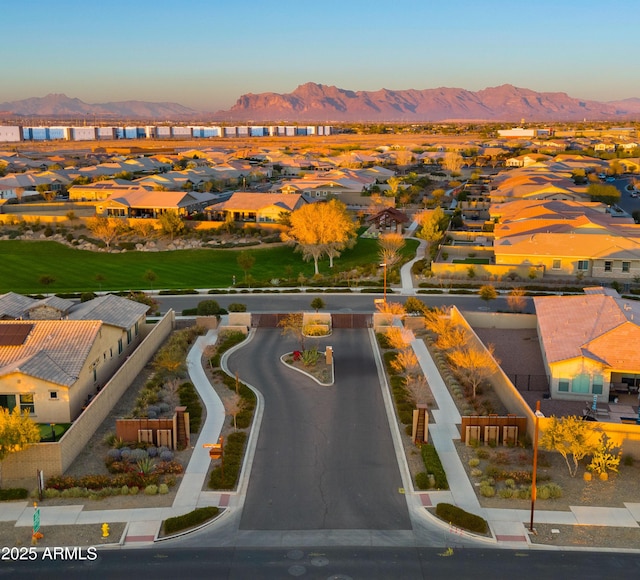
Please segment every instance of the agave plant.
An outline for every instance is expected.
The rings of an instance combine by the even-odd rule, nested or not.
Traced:
[[[151,474],[155,468],[155,463],[153,459],[149,457],[147,457],[137,461],[136,464],[139,472],[145,475]]]

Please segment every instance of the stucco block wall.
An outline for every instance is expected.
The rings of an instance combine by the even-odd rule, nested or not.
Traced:
[[[83,413],[57,443],[40,443],[21,452],[10,455],[2,464],[3,485],[10,485],[11,481],[23,481],[27,478],[33,478],[35,484],[36,469],[43,469],[45,477],[62,474],[71,464],[90,439],[120,398],[136,378],[174,328],[175,314],[171,309],[157,324],[150,325],[141,332],[145,337],[137,349],[133,352],[105,386],[92,400]]]

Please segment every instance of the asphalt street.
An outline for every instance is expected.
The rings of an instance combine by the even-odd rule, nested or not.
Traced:
[[[202,300],[215,299],[221,307],[226,308],[233,302],[247,305],[247,311],[254,313],[269,312],[281,312],[312,311],[310,303],[316,296],[320,296],[325,303],[324,312],[366,312],[370,313],[376,310],[374,300],[383,297],[377,294],[352,294],[296,293],[292,294],[266,293],[250,294],[212,295],[205,294],[176,296],[157,296],[160,306],[160,310],[164,313],[171,307],[179,316],[183,309],[195,308]],[[487,304],[476,295],[456,295],[452,294],[432,295],[416,295],[419,299],[429,306],[457,305],[461,310],[498,310],[507,311],[508,307],[505,296],[501,296]],[[388,301],[405,303],[407,297],[396,294],[387,296]],[[527,299],[527,312],[533,312],[533,300]]]
[[[95,561],[66,558],[45,559],[41,553],[34,561],[1,561],[0,578],[45,578],[49,580],[63,580],[117,578],[152,578],[156,580],[183,578],[203,578],[233,580],[272,580],[295,577],[307,580],[400,580],[439,579],[474,580],[480,579],[557,580],[600,580],[610,578],[633,578],[640,573],[640,560],[636,554],[597,553],[562,551],[536,551],[414,548],[385,548],[381,547],[288,549],[284,548],[256,549],[247,548],[169,549],[161,546],[143,550],[100,551]]]
[[[331,336],[323,339],[307,339],[306,348],[317,344],[320,351],[329,343],[334,349],[336,378],[334,386],[324,386],[278,362],[281,355],[301,347],[292,339],[284,339],[280,329],[259,329],[254,340],[230,356],[228,363],[230,369],[262,393],[265,401],[264,414],[240,526],[244,530],[324,530],[331,529],[410,530],[411,526],[405,498],[400,491],[402,484],[384,406],[376,365],[367,329],[335,330]]]

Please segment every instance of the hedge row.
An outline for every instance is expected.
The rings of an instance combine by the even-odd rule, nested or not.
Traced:
[[[215,468],[211,473],[209,483],[209,488],[216,490],[233,490],[236,486],[242,464],[244,452],[244,448],[247,436],[245,432],[238,431],[230,434],[226,439],[223,450],[223,465]]]
[[[426,471],[434,476],[436,489],[449,489],[447,477],[435,447],[431,444],[423,444],[421,450],[422,456]]]
[[[443,520],[457,527],[479,534],[486,534],[488,531],[488,525],[486,520],[474,514],[472,514],[454,505],[446,503],[439,503],[436,507],[436,515]]]
[[[172,517],[164,521],[164,530],[165,534],[173,534],[179,531],[197,526],[218,515],[219,511],[219,508],[214,506],[208,506],[210,507],[198,508],[181,516]]]
[[[203,411],[198,394],[193,384],[189,382],[182,383],[178,389],[178,393],[181,405],[186,407],[189,414],[190,426],[190,433],[196,433],[199,431],[202,419],[202,415]]]
[[[27,499],[28,495],[28,490],[23,488],[10,488],[6,489],[0,489],[0,501],[20,500]]]

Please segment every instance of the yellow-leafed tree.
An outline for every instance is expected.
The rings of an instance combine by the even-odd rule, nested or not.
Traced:
[[[287,232],[283,232],[282,237],[283,241],[296,246],[296,251],[301,251],[305,260],[313,259],[315,274],[319,274],[318,261],[324,255],[328,255],[330,262],[330,267],[333,267],[333,259],[354,242],[356,235],[356,225],[342,202],[334,199],[327,202],[307,204],[291,213],[290,220],[291,226]]]
[[[9,454],[21,451],[34,444],[40,442],[40,431],[37,425],[30,417],[28,411],[21,412],[19,408],[15,407],[13,411],[0,407],[0,464]],[[1,470],[0,472],[0,483],[1,481]]]

